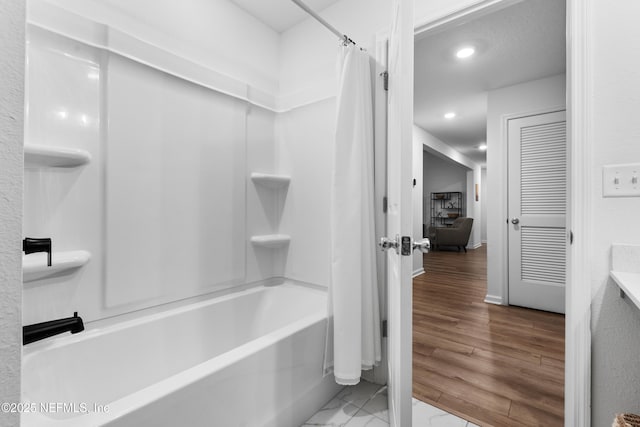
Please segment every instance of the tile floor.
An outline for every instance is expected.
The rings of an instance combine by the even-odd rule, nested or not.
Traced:
[[[362,380],[357,386],[346,387],[305,423],[302,427],[316,426],[337,427],[388,427],[389,423],[387,403],[387,387],[373,384]],[[474,424],[413,398],[413,427],[479,427]]]

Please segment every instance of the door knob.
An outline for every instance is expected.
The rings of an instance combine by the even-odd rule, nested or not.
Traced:
[[[413,248],[414,252],[417,249],[424,253],[428,253],[430,248],[430,239],[426,238],[420,241],[414,241],[413,244]]]
[[[511,218],[511,223],[515,225],[519,224],[519,218],[513,218],[512,220]]]
[[[395,249],[396,253],[399,253],[400,242],[399,241],[399,236],[395,236],[397,237],[393,240],[387,237],[383,237],[380,239],[379,246],[380,246],[382,251],[384,251],[392,248]]]

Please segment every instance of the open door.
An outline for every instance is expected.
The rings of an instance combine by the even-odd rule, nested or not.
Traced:
[[[414,29],[412,0],[392,0],[392,24],[389,41],[388,68],[389,85],[388,89],[387,132],[387,194],[388,200],[387,223],[387,238],[398,245],[387,251],[388,332],[389,392],[389,406],[390,426],[395,427],[411,427],[412,423],[412,258],[412,156]]]

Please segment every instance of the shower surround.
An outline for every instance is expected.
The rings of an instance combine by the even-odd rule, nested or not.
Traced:
[[[73,336],[62,335],[24,346],[23,402],[59,402],[109,408],[109,412],[22,414],[23,425],[163,425],[176,425],[172,416],[193,412],[191,425],[207,425],[228,415],[224,425],[298,426],[340,389],[331,378],[321,376],[326,324],[326,285],[328,281],[328,222],[317,208],[328,200],[329,149],[316,141],[332,137],[333,99],[298,108],[278,97],[278,34],[231,4],[193,0],[203,8],[212,8],[218,25],[207,31],[238,35],[237,52],[221,41],[220,34],[207,34],[205,47],[190,43],[191,31],[209,19],[180,7],[175,16],[162,9],[152,18],[171,23],[164,34],[133,11],[127,15],[103,2],[63,0],[34,0],[29,4],[25,161],[25,235],[51,237],[53,266],[47,270],[37,254],[25,255],[24,324],[31,324],[68,316],[76,310],[86,323],[86,330]],[[247,410],[247,384],[264,398]],[[191,397],[220,396],[218,407]],[[320,218],[312,227],[300,218]],[[190,29],[180,24],[186,18],[193,19]],[[314,128],[318,128],[310,138],[299,138]]]

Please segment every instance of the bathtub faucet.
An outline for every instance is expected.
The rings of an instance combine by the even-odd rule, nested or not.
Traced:
[[[52,265],[52,245],[51,238],[28,238],[28,237],[23,240],[23,250],[27,255],[32,253],[41,252],[45,252],[48,254],[47,265],[50,266]]]
[[[24,345],[50,337],[56,335],[69,331],[73,334],[83,331],[84,329],[82,318],[78,316],[78,312],[74,312],[73,317],[66,318],[48,321],[31,325],[23,326],[23,343]]]

